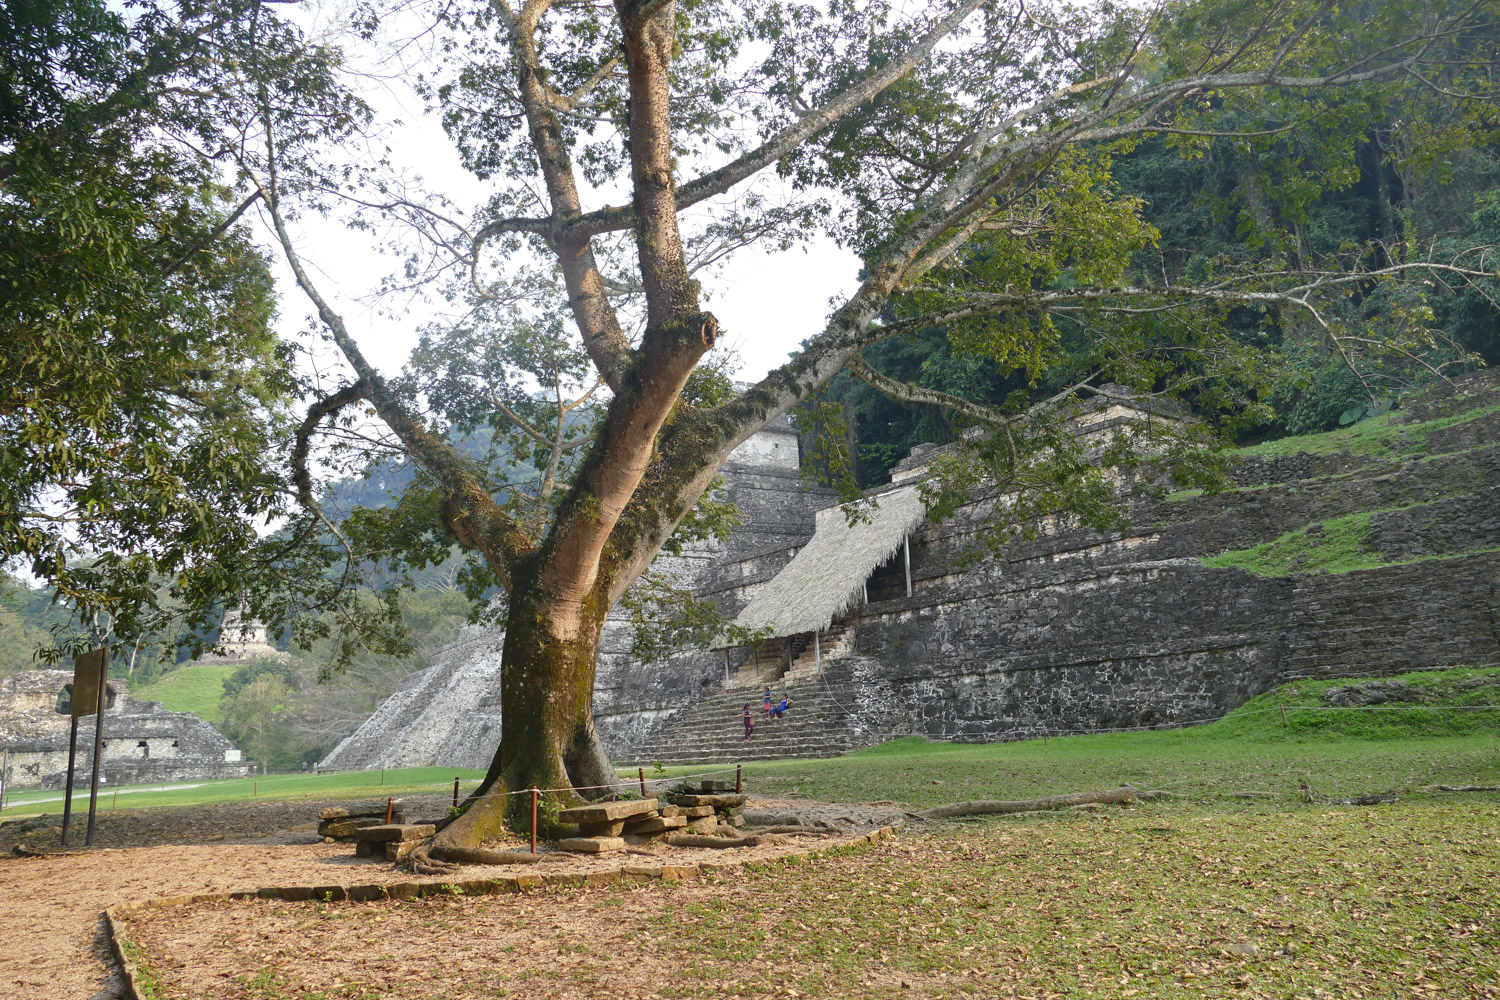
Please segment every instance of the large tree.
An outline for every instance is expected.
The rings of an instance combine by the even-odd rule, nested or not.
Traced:
[[[1433,260],[1417,245],[1394,257],[1351,247],[1333,264],[1227,259],[1189,283],[1131,269],[1132,256],[1156,238],[1138,200],[1120,195],[1111,179],[1111,159],[1149,136],[1166,138],[1188,157],[1224,142],[1251,148],[1331,115],[1355,132],[1397,88],[1419,88],[1461,108],[1449,143],[1490,128],[1496,3],[1177,2],[1154,7],[1000,5],[950,0],[913,11],[881,3],[802,4],[640,0],[602,4],[500,0],[436,8],[437,63],[420,77],[467,165],[495,194],[472,218],[390,181],[353,191],[349,173],[332,174],[305,129],[304,93],[279,91],[266,75],[283,53],[252,38],[243,61],[247,113],[233,157],[260,197],[294,274],[353,374],[312,405],[297,435],[295,477],[312,504],[310,446],[321,421],[366,406],[423,474],[403,504],[407,522],[356,517],[348,532],[422,561],[456,542],[505,591],[501,740],[484,783],[436,846],[472,846],[500,830],[510,790],[606,786],[615,780],[591,718],[595,659],[606,613],[691,517],[730,450],[846,369],[891,396],[944,406],[984,429],[930,499],[940,511],[971,486],[1036,489],[1055,507],[1103,508],[1107,495],[1056,429],[1056,417],[1110,376],[1152,391],[1192,392],[1200,405],[1238,413],[1264,404],[1245,393],[1259,362],[1254,339],[1236,335],[1244,315],[1294,314],[1355,370],[1388,356],[1417,357],[1430,334],[1413,308],[1368,336],[1357,304],[1417,273],[1461,280],[1479,272],[1468,259]],[[431,333],[420,366],[396,381],[381,374],[316,281],[287,225],[301,199],[337,196],[412,223],[425,253],[406,273],[460,271],[474,310],[456,329]],[[793,243],[815,225],[833,233],[864,261],[859,288],[807,325],[814,333],[793,360],[740,393],[702,372],[729,318],[707,311],[701,283],[757,239]],[[941,325],[956,349],[1006,370],[1044,367],[1067,331],[1089,331],[1088,370],[1050,398],[998,410],[880,376],[859,353],[882,340]],[[522,487],[497,481],[490,465],[449,444],[448,429],[484,423],[535,448],[540,474]],[[1306,183],[1336,185],[1348,167],[1336,150],[1301,167]],[[588,199],[618,182],[628,202],[592,207]],[[786,198],[756,183],[774,171]],[[1041,509],[1017,500],[1013,516]]]

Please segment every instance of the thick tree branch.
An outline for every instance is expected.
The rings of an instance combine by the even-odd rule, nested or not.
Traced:
[[[810,137],[873,98],[928,57],[935,47],[981,5],[982,0],[965,0],[907,49],[862,80],[841,92],[820,107],[803,113],[798,121],[730,163],[683,185],[677,191],[676,203],[679,211],[727,191],[793,151]],[[631,228],[639,223],[635,206],[611,206],[582,216],[572,222],[568,232],[577,235],[594,235]]]

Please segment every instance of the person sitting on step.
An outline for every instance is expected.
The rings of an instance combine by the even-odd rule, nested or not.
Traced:
[[[772,717],[779,720],[789,709],[792,703],[789,697],[783,696],[779,704],[771,710]]]

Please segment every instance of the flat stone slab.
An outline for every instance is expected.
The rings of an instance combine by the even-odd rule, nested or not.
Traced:
[[[325,807],[319,811],[319,820],[336,820],[356,818],[373,817],[383,818],[386,813],[386,806],[382,804],[363,806],[341,806]],[[402,808],[402,801],[398,799],[393,802],[394,811],[400,812]]]
[[[362,828],[356,831],[354,835],[359,842],[396,842],[422,839],[434,835],[436,827],[432,824],[382,824]]]
[[[632,834],[646,834],[659,833],[685,827],[688,822],[687,818],[682,816],[673,817],[658,817],[630,823],[625,825],[625,830]]]
[[[358,830],[372,826],[382,824],[383,817],[378,817],[326,820],[320,823],[318,829],[319,835],[327,837],[344,838],[352,838]]]
[[[708,806],[716,808],[729,808],[743,806],[747,798],[745,794],[684,794],[676,797],[677,804],[688,807],[699,806]]]
[[[693,805],[681,807],[680,814],[690,819],[713,815],[715,811],[713,806],[709,805]]]
[[[619,837],[578,837],[560,840],[557,845],[561,850],[579,853],[601,853],[624,850],[626,845],[624,840]]]
[[[625,819],[657,810],[657,800],[653,798],[644,800],[605,802],[562,810],[559,814],[559,820],[564,823],[581,825],[586,824],[601,823]]]

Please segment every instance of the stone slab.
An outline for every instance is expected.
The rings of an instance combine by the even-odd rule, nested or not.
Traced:
[[[683,794],[675,798],[676,803],[682,806],[709,806],[717,808],[729,808],[743,806],[747,797],[743,794]]]
[[[625,829],[631,834],[654,834],[682,828],[688,825],[687,817],[678,816],[676,817],[658,817],[628,824]]]
[[[670,817],[679,815],[681,811],[679,806],[674,805],[663,805],[658,808],[659,815],[666,817]]]
[[[718,817],[711,814],[707,816],[694,818],[689,824],[688,829],[693,832],[702,833],[710,833],[714,832],[719,824]]]
[[[361,828],[354,834],[359,842],[383,842],[417,840],[432,836],[435,832],[435,824],[396,824],[383,824]]]
[[[657,799],[651,799],[622,801],[599,803],[563,810],[559,814],[559,819],[562,823],[583,825],[624,819],[655,811],[657,807]]]
[[[340,838],[352,837],[358,829],[381,824],[384,817],[368,817],[362,818],[326,820],[318,825],[318,832],[320,836]]]
[[[383,819],[386,812],[386,805],[382,804],[362,806],[341,806],[325,807],[319,811],[319,820],[334,820],[355,818],[378,817]],[[401,800],[395,800],[393,804],[395,810],[399,812],[403,806]]]
[[[626,847],[624,839],[617,837],[578,837],[561,839],[557,845],[561,850],[577,853],[603,853],[622,850]]]
[[[681,815],[691,819],[713,815],[715,810],[713,806],[709,805],[681,806]]]
[[[612,821],[583,823],[579,824],[582,837],[616,837],[620,835],[626,824],[626,820],[614,820]]]

